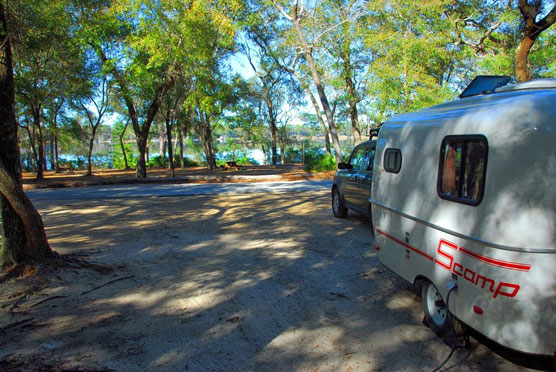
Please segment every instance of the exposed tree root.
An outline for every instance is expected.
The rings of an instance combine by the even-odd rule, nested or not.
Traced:
[[[59,295],[54,295],[56,296],[52,296],[37,302],[33,304],[28,307],[29,309],[39,305],[43,303],[54,299],[61,298],[67,298],[67,296]]]
[[[4,272],[0,272],[0,287],[5,286],[1,291],[5,300],[2,306],[8,313],[13,314],[25,303],[34,295],[49,287],[51,279],[60,279],[59,271],[68,269],[79,270],[84,269],[106,274],[122,268],[121,266],[110,266],[89,262],[71,255],[63,255],[55,254],[55,257],[39,264],[29,263],[16,265],[6,268]],[[66,296],[56,295],[41,300],[25,308],[30,309],[43,303],[54,299],[66,297]],[[82,294],[88,293],[104,286],[120,280],[127,279],[131,277],[123,277],[103,284],[88,291]]]
[[[95,271],[103,273],[109,273],[114,271],[117,267],[88,262],[73,255],[61,255],[56,253],[54,257],[39,264],[33,263],[24,263],[7,267],[4,272],[0,272],[0,285],[10,280],[39,276],[44,277],[48,279],[56,270],[67,268],[81,268]]]
[[[131,275],[129,276],[123,277],[112,280],[109,281],[103,284],[93,288],[87,291],[82,292],[81,295],[82,295],[86,294],[103,287],[105,286],[113,283],[119,281],[133,278],[134,276],[135,275]]]

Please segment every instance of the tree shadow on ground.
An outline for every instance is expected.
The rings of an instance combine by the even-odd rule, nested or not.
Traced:
[[[350,213],[345,220],[334,219],[330,212],[328,192],[316,192],[185,197],[103,201],[39,203],[51,242],[56,250],[82,256],[93,262],[120,267],[119,271],[107,274],[84,270],[67,270],[51,281],[49,290],[21,305],[14,317],[32,317],[36,320],[27,327],[19,327],[0,335],[1,359],[9,353],[28,357],[45,355],[66,365],[124,370],[259,371],[289,370],[293,371],[314,370],[324,371],[433,370],[450,351],[421,323],[420,303],[407,284],[378,263],[370,230],[364,218]],[[494,371],[509,367],[483,348],[473,355],[459,353],[452,364],[452,370],[475,368]],[[47,296],[59,298],[30,307]],[[111,283],[89,292],[103,283]]]

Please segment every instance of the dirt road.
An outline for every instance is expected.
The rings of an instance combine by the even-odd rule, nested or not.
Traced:
[[[61,270],[47,283],[32,277],[10,284],[0,298],[0,365],[0,369],[35,370],[202,371],[431,371],[443,362],[451,350],[422,325],[421,302],[406,283],[380,265],[374,252],[371,233],[363,218],[351,214],[343,221],[331,216],[328,190],[316,192],[167,197],[161,198],[56,201],[40,200],[35,203],[43,216],[50,242],[56,251],[112,267],[110,272],[79,268]],[[512,371],[523,370],[474,342],[471,350],[458,350],[444,367],[451,371]],[[33,294],[26,298],[15,291],[34,284]]]

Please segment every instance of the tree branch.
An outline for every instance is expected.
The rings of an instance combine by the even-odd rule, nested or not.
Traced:
[[[283,16],[290,21],[293,21],[293,17],[288,14],[283,7],[282,7],[274,0],[272,0],[272,2],[274,5],[276,9],[278,9]]]

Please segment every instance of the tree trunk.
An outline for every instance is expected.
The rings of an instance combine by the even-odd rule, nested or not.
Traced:
[[[357,108],[355,103],[353,102],[349,102],[350,118],[352,126],[352,133],[353,137],[354,145],[355,146],[360,143],[361,143],[361,132],[359,127],[358,114]]]
[[[91,138],[89,142],[88,155],[88,166],[86,175],[91,177],[92,173],[92,154],[94,146],[94,141],[96,133],[98,126],[94,126],[93,125]]]
[[[57,121],[58,115],[63,105],[65,100],[63,98],[62,101],[57,105],[55,105],[54,110],[54,116],[52,121],[53,131],[53,142],[54,156],[53,154],[54,160],[54,168],[53,170],[57,173],[61,172],[60,171],[59,163],[58,144],[58,132]]]
[[[39,263],[55,256],[48,243],[41,216],[23,191],[21,181],[10,173],[2,157],[0,157],[0,176],[2,180],[0,183],[0,187],[2,210],[2,218],[4,230],[4,235],[2,245],[0,252],[0,267],[23,263]]]
[[[204,138],[203,145],[208,169],[211,171],[215,169],[216,169],[216,164],[213,147],[212,140],[208,138],[208,136]]]
[[[41,142],[42,156],[42,160],[43,172],[47,171],[48,170],[47,163],[47,139],[42,133],[42,128],[41,126],[40,136]]]
[[[202,144],[205,156],[208,169],[212,171],[216,168],[216,164],[215,157],[213,141],[212,136],[212,130],[210,122],[210,116],[199,109],[199,114],[200,120],[199,125],[195,126],[195,130]]]
[[[526,0],[518,0],[518,7],[525,25],[524,35],[516,54],[516,78],[517,82],[524,82],[531,79],[532,75],[528,67],[528,55],[534,43],[541,33],[553,25],[556,21],[556,6],[553,6],[550,12],[541,19],[537,21],[537,17],[541,12],[542,1],[530,3]]]
[[[516,74],[516,78],[517,82],[525,82],[531,80],[531,74],[528,67],[528,56],[531,49],[534,43],[535,39],[526,36],[521,42],[517,51],[516,56],[516,68],[515,66]]]
[[[305,89],[308,96],[309,96],[312,103],[314,107],[317,118],[323,132],[325,142],[326,150],[328,154],[331,154],[331,147],[330,142],[329,133],[328,129],[327,129],[321,114],[320,109],[316,100],[314,96],[310,90],[306,85]]]
[[[169,112],[167,117],[166,115],[166,130],[168,146],[168,161],[170,173],[170,177],[175,177],[175,171],[173,155],[172,133],[172,125],[170,119],[170,114]]]
[[[138,147],[139,155],[137,161],[136,174],[136,178],[147,178],[146,163],[146,152],[148,151],[147,147],[148,131],[146,135],[143,131],[139,131],[139,133],[136,133],[136,142]]]
[[[350,121],[351,121],[354,146],[361,142],[361,134],[359,126],[357,104],[358,100],[357,97],[357,93],[353,82],[350,76],[346,76],[345,81],[348,94],[348,100],[350,117]]]
[[[165,159],[166,157],[166,143],[164,130],[162,126],[161,125],[161,129],[159,133],[159,152],[161,156],[161,160]]]
[[[208,117],[204,129],[204,138],[203,143],[205,148],[205,152],[207,160],[207,165],[209,168],[209,170],[214,170],[216,167],[214,148],[212,136],[212,130],[210,126],[210,122],[208,122]]]
[[[29,127],[29,123],[25,128],[27,132],[29,137],[30,147],[30,152],[32,155],[32,159],[34,161],[29,163],[29,164],[33,170],[33,163],[36,166],[38,163],[38,156],[35,143],[35,135],[32,133],[35,131],[33,125],[33,132]]]
[[[271,156],[272,166],[276,167],[277,163],[277,131],[276,120],[273,105],[269,95],[266,100],[267,106],[269,113],[271,132],[271,148],[272,154]]]
[[[180,169],[184,169],[184,148],[183,135],[182,124],[178,123],[177,127],[178,133],[179,153],[179,165]]]
[[[342,72],[348,99],[349,110],[354,146],[361,142],[361,132],[359,126],[357,104],[359,100],[353,77],[353,72],[351,62],[351,57],[349,47],[347,50],[343,49],[339,54],[343,64]]]
[[[267,163],[267,155],[266,150],[264,144],[262,146],[263,155],[264,155],[263,165],[266,165]]]
[[[56,171],[56,166],[55,147],[55,137],[54,130],[50,135],[50,163],[51,171]]]
[[[41,181],[44,177],[43,170],[44,172],[44,152],[42,130],[41,126],[40,113],[40,108],[33,107],[32,110],[34,126],[37,131],[36,141],[35,139],[38,154],[37,163],[37,174],[36,179]]]
[[[6,38],[0,46],[0,200],[3,233],[0,251],[0,267],[23,263],[42,262],[55,256],[48,243],[40,215],[23,191],[21,180],[21,170],[17,131],[17,123],[14,110],[14,87],[10,38]],[[8,34],[4,4],[0,1],[0,35],[4,37]]]
[[[130,168],[128,163],[127,156],[126,152],[123,138],[124,138],[126,130],[129,124],[129,121],[127,121],[123,129],[121,135],[120,133],[119,139],[123,156],[124,160],[125,168],[123,169],[127,170],[131,169]]]
[[[316,63],[312,55],[311,48],[304,36],[301,26],[300,19],[297,14],[298,9],[296,4],[293,14],[294,13],[292,21],[297,35],[300,42],[307,62],[308,62],[313,80],[315,85],[323,108],[326,116],[334,149],[337,164],[343,161],[337,129],[334,121],[332,112],[319,74],[316,65]]]
[[[55,125],[54,138],[54,151],[55,167],[55,171],[56,173],[60,173],[59,159],[58,142],[58,133],[57,128]]]

